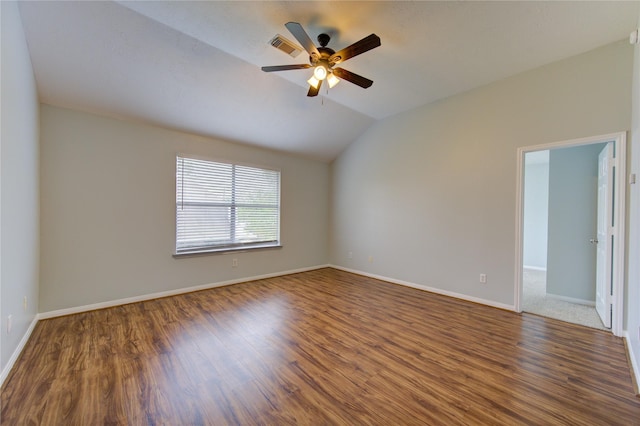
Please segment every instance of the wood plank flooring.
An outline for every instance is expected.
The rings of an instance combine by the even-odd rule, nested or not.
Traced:
[[[538,425],[640,425],[640,399],[634,395],[622,339],[605,332],[526,314],[520,315],[330,269],[313,271],[41,321],[1,391],[1,425],[255,425],[317,424]]]

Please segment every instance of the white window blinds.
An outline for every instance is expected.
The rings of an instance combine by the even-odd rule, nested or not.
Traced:
[[[280,203],[280,172],[271,170],[177,156],[176,173],[176,254],[243,248],[274,246],[279,245]]]

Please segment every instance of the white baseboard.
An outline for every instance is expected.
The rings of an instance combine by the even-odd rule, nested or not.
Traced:
[[[515,311],[515,305],[510,305],[462,294],[440,289],[387,277],[369,273],[336,265],[329,265],[329,267],[360,275],[366,276],[372,278],[421,290],[430,292],[455,298],[505,310]]]
[[[331,265],[318,265],[315,266],[255,276],[247,277],[231,280],[172,290],[148,294],[87,305],[45,312],[38,315],[38,319],[46,319],[73,314],[118,306],[149,300],[161,298],[203,290],[257,280],[270,278],[304,272],[329,267]]]
[[[9,374],[29,339],[38,321],[38,315],[36,315],[29,326],[4,368],[0,374],[0,386],[3,385],[5,380]]]
[[[631,343],[631,339],[629,334],[626,329],[623,333],[623,337],[626,341],[625,347],[627,348],[628,356],[630,362],[630,366],[633,375],[635,379],[634,383],[636,388],[634,390],[638,396],[640,393],[640,366],[638,363],[638,359],[635,354]],[[636,355],[640,356],[640,354]]]
[[[595,301],[574,298],[548,293],[545,294],[550,298],[567,302],[575,304],[585,305],[588,306],[595,307]]]
[[[534,266],[523,265],[523,269],[527,269],[539,271],[547,271],[547,269],[546,267],[542,267]]]

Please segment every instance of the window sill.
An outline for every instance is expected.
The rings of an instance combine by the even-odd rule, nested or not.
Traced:
[[[235,253],[253,251],[262,250],[279,249],[283,247],[281,244],[275,244],[273,245],[256,245],[254,246],[250,245],[239,247],[231,247],[216,249],[211,249],[195,250],[186,252],[178,253],[174,253],[172,256],[175,258],[179,258],[200,256],[220,254]]]

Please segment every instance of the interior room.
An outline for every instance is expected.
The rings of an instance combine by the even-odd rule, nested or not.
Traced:
[[[598,190],[596,182],[598,175],[598,156],[605,146],[605,142],[586,145],[527,153],[525,160],[524,184],[523,291],[523,311],[600,329],[612,328],[600,318],[596,309],[596,242]]]
[[[640,182],[640,1],[403,2],[1,1],[0,268],[0,424],[634,424],[640,416]],[[581,305],[595,315],[595,326],[531,308],[532,276],[543,299]]]

